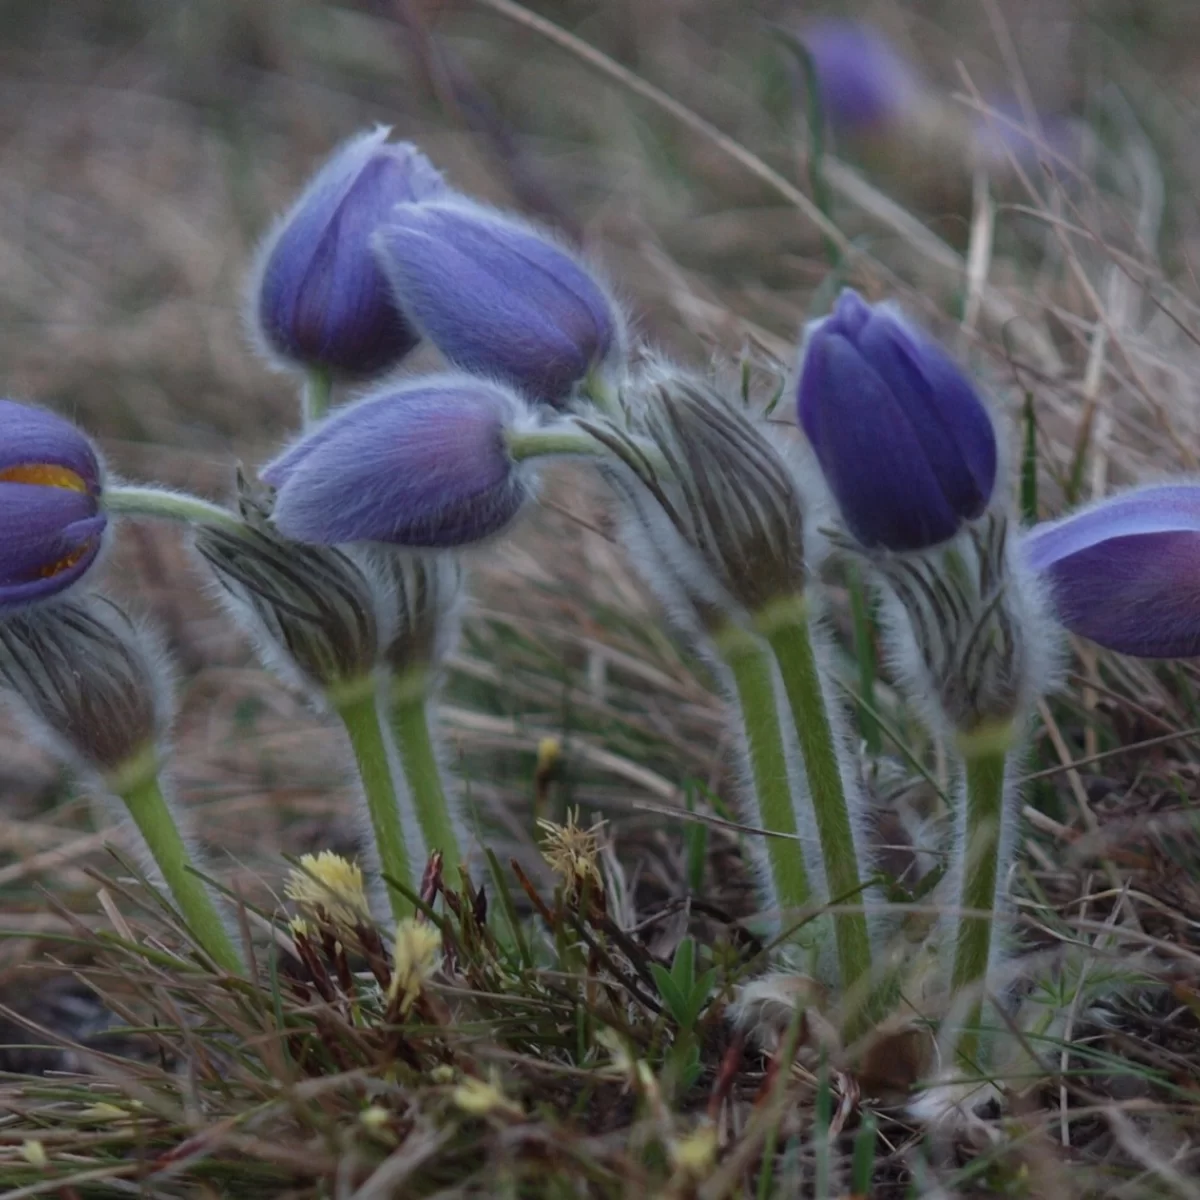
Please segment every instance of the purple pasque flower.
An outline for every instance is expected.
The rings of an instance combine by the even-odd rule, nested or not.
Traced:
[[[457,368],[504,380],[535,401],[563,408],[577,384],[621,353],[622,331],[614,305],[591,273],[574,255],[528,224],[471,201],[458,197],[397,207],[375,242],[379,257],[403,312]]]
[[[419,548],[446,548],[480,541],[508,526],[534,492],[531,474],[510,456],[507,433],[532,422],[529,407],[507,388],[467,375],[446,373],[388,387],[334,414],[264,468],[261,478],[278,490],[272,519],[282,534],[297,541],[329,545],[359,541],[374,541]]]
[[[1061,519],[1035,527],[1024,535],[1020,548],[1025,562],[1046,580],[1058,618],[1069,631],[1115,651],[1135,657],[1166,658],[1200,656],[1200,483],[1147,485],[1109,498]]]
[[[815,72],[824,116],[833,129],[854,134],[878,132],[907,117],[921,96],[923,85],[915,69],[879,30],[869,25],[847,19],[831,18],[814,23],[801,31],[797,37],[808,52]]]
[[[986,110],[977,114],[973,122],[973,143],[976,157],[981,164],[998,170],[1009,170],[1013,162],[1027,173],[1036,173],[1042,162],[1050,164],[1061,163],[1069,167],[1079,161],[1084,149],[1084,132],[1081,124],[1067,116],[1050,114],[1038,116],[1036,125],[1031,127],[1024,109],[1018,101],[1009,96],[991,101]]]
[[[102,464],[90,441],[71,423],[48,411],[9,400],[0,400],[0,613],[65,590],[90,568],[100,552],[107,519],[99,509],[104,476]]]
[[[419,335],[400,313],[372,251],[371,238],[395,205],[443,195],[448,190],[440,174],[413,144],[388,142],[389,128],[381,127],[351,139],[334,153],[267,240],[260,254],[252,296],[254,322],[266,346],[284,361],[358,380],[380,375],[396,366],[418,343]]]
[[[904,552],[924,549],[951,539],[965,522],[981,516],[989,504],[998,470],[995,430],[979,395],[966,373],[935,340],[903,319],[891,306],[869,306],[854,290],[844,289],[831,315],[812,327],[804,349],[798,393],[798,416],[850,532],[865,547]]]

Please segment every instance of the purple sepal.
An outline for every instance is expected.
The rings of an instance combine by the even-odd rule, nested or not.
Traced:
[[[508,453],[505,433],[525,412],[523,404],[507,390],[469,376],[447,375],[424,378],[404,387],[387,389],[335,414],[264,468],[262,478],[277,489],[273,520],[282,533],[293,540],[328,545],[359,541],[375,541],[420,548],[452,547],[479,541],[499,532],[513,520],[531,494],[524,474]]]
[[[1088,509],[1027,531],[1020,546],[1026,563],[1047,580],[1058,618],[1069,631],[1122,654],[1150,659],[1200,656],[1200,484],[1170,484],[1144,487],[1104,500]]]
[[[254,304],[259,329],[268,347],[283,359],[350,378],[366,379],[393,369],[416,346],[420,337],[400,313],[371,248],[371,239],[395,205],[444,195],[448,190],[440,175],[420,150],[408,143],[387,143],[389,129],[380,128],[351,140],[332,156],[280,224],[261,253]]]
[[[530,226],[463,199],[449,200],[398,207],[377,240],[378,253],[403,312],[460,369],[501,379],[535,400],[561,408],[576,385],[620,348],[619,320],[605,292],[578,259]]]
[[[922,89],[922,83],[915,69],[879,30],[852,20],[832,18],[814,24],[800,32],[799,38],[809,52],[815,71],[824,115],[832,128],[852,133],[866,133],[878,130],[904,117],[916,102]]]
[[[814,327],[807,344],[798,391],[798,416],[851,533],[865,546],[903,552],[924,549],[952,538],[964,522],[982,515],[990,500],[996,479],[997,451],[993,425],[972,382],[941,346],[886,307],[870,307],[852,290],[843,291],[831,316]]]
[[[6,399],[0,399],[0,474],[7,469],[42,465],[60,467],[75,473],[90,495],[99,495],[103,482],[103,469],[98,454],[88,438],[71,422],[48,410]]]

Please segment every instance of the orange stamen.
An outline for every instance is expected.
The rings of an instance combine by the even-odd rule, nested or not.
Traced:
[[[83,478],[76,472],[61,466],[49,464],[26,464],[0,470],[0,482],[31,484],[55,487],[78,492],[88,492],[88,487]]]
[[[93,549],[94,540],[86,543],[68,555],[54,563],[46,565],[40,568],[37,574],[37,578],[44,579],[53,577],[69,569],[77,563]]]

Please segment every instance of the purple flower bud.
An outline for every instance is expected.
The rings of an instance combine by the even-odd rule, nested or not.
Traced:
[[[0,613],[62,591],[79,579],[92,565],[100,551],[107,519],[100,511],[103,470],[95,448],[74,425],[51,412],[0,399]]]
[[[1028,531],[1022,540],[1022,553],[1027,563],[1048,581],[1058,618],[1068,630],[1118,652],[1137,657],[1166,658],[1200,656],[1200,483],[1147,486],[1104,500],[1087,509]]]
[[[278,489],[273,520],[285,537],[325,545],[358,541],[386,542],[411,547],[445,548],[475,542],[497,533],[512,521],[533,492],[527,472],[512,459],[506,443],[507,432],[526,423],[530,410],[516,395],[494,384],[464,375],[440,375],[385,389],[341,411],[309,433],[265,468],[261,478]]]
[[[401,315],[370,247],[371,238],[395,205],[441,195],[448,191],[440,175],[421,152],[409,143],[388,144],[389,129],[382,127],[350,140],[325,164],[262,248],[252,296],[255,322],[268,349],[287,361],[351,378],[370,378],[394,368],[416,345],[420,337]]]
[[[824,115],[833,129],[852,133],[875,132],[905,118],[919,99],[923,86],[917,73],[880,31],[859,22],[843,19],[829,19],[814,24],[800,33],[799,38],[809,53],[815,72]]]
[[[407,204],[397,209],[376,242],[380,258],[403,310],[453,364],[465,370],[502,379],[535,400],[562,407],[572,391],[593,370],[620,352],[620,322],[611,301],[587,269],[573,255],[527,224],[468,201],[455,199],[425,204]]]
[[[805,349],[798,393],[799,418],[851,533],[867,548],[880,547],[899,552],[926,548],[951,539],[965,522],[983,515],[992,494],[997,471],[997,447],[992,422],[972,382],[942,347],[887,306],[871,307],[849,288],[841,294],[832,315],[813,328]]]

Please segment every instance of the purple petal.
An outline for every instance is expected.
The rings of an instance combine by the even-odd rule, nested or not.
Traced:
[[[70,422],[48,410],[0,398],[0,472],[16,467],[47,465],[58,466],[75,473],[89,493],[98,496],[102,485],[102,470],[98,456],[89,440]]]
[[[867,547],[883,546],[898,551],[920,549],[954,537],[960,523],[931,469],[923,446],[905,412],[879,374],[872,369],[845,336],[822,329],[813,334],[804,362],[798,397],[799,415],[831,490],[853,535]]]
[[[1119,653],[1151,659],[1200,656],[1200,534],[1192,532],[1160,532],[1113,538],[1059,559],[1046,570],[1059,620],[1071,631]]]
[[[1022,538],[1021,553],[1028,565],[1048,580],[1059,619],[1071,631],[1121,653],[1141,657],[1180,657],[1200,655],[1200,484],[1164,484],[1139,488],[1104,500],[1087,509],[1028,531]]]
[[[83,493],[34,485],[0,483],[0,522],[5,530],[0,555],[0,610],[64,590],[84,574],[94,562],[101,549],[107,518],[96,513],[96,501]]]
[[[544,403],[561,404],[575,385],[612,352],[619,338],[615,316],[606,295],[585,268],[568,252],[522,224],[461,200],[398,207],[378,242],[380,257],[403,310],[452,363],[464,369],[501,378]]]
[[[903,409],[951,507],[963,518],[974,519],[986,509],[994,488],[997,466],[997,449],[993,425],[975,389],[958,364],[933,340],[912,329],[884,308],[874,312],[856,342],[859,352],[882,378]]]
[[[1112,539],[1159,533],[1200,533],[1200,484],[1164,484],[1141,487],[1103,500],[1089,508],[1052,522],[1039,525],[1025,534],[1022,544],[1026,560],[1035,571],[1045,571],[1061,560]]]
[[[410,143],[387,144],[388,130],[382,129],[353,140],[334,155],[291,210],[265,251],[258,283],[257,313],[266,342],[283,357],[362,379],[392,368],[415,346],[419,338],[400,313],[370,247],[371,238],[396,204],[445,194],[447,185],[421,152]]]
[[[265,469],[262,478],[278,487],[273,520],[284,535],[299,541],[333,544],[363,540],[389,542],[412,547],[449,547],[477,541],[496,533],[514,518],[530,494],[522,474],[508,453],[504,434],[523,409],[514,396],[493,386],[465,376],[440,376],[363,400],[322,425]]]

